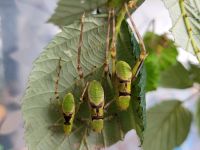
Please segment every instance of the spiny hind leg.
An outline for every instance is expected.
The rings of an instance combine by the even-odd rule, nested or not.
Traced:
[[[110,46],[110,28],[111,14],[111,12],[112,14],[111,9],[109,9],[108,14],[108,21],[107,19],[108,26],[107,30],[106,45],[105,60],[104,64],[103,77],[107,75],[109,72],[109,62],[110,58],[109,60],[110,56],[110,51],[109,53]]]
[[[54,90],[54,94],[53,98],[50,98],[50,107],[52,110],[52,106],[54,110],[55,108],[59,110],[59,106],[61,105],[60,98],[58,92],[58,88],[60,76],[62,66],[61,65],[61,57],[59,57],[58,66],[57,64],[56,72],[57,76],[56,77]]]
[[[124,6],[126,10],[126,12],[130,20],[133,30],[133,32],[135,32],[137,36],[141,50],[141,51],[140,55],[135,64],[135,65],[132,70],[133,77],[132,78],[133,82],[135,80],[139,73],[141,68],[142,68],[144,61],[147,56],[147,54],[144,42],[141,35],[140,34],[134,22],[128,9],[130,7],[131,9],[131,6],[126,4],[126,2]]]
[[[116,52],[117,54],[116,49],[116,41],[117,37],[116,30],[115,15],[115,10],[113,7],[112,12],[112,28],[113,32],[112,30],[113,34],[112,37],[112,41],[110,50],[112,62],[112,80],[115,76],[116,68]]]

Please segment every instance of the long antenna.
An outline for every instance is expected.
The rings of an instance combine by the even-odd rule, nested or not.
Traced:
[[[59,59],[58,66],[56,71],[57,73],[57,77],[55,83],[55,96],[56,100],[60,101],[59,100],[58,87],[60,77],[61,67],[61,56]]]
[[[132,26],[134,30],[133,32],[135,31],[137,37],[139,41],[140,49],[141,47],[141,52],[139,57],[136,62],[134,68],[133,66],[132,72],[133,76],[132,77],[132,81],[134,81],[137,77],[143,65],[144,61],[147,56],[145,45],[143,40],[142,37],[137,29],[137,28],[134,22],[128,9],[128,6],[126,2],[124,5],[124,6],[126,10],[126,12],[130,20]]]
[[[104,69],[104,73],[107,74],[109,69],[108,63],[109,59],[109,54],[110,40],[110,22],[111,14],[111,10],[109,10],[108,17],[108,21],[107,19],[108,25],[107,31],[106,44],[106,51],[105,58]]]
[[[84,12],[81,18],[81,25],[80,34],[78,46],[78,54],[77,63],[78,65],[77,66],[78,74],[80,78],[81,79],[83,84],[81,85],[84,85],[84,81],[83,78],[84,74],[83,76],[83,70],[82,69],[80,57],[81,57],[81,49],[83,42],[82,43],[83,37],[83,24],[85,16],[85,12]]]

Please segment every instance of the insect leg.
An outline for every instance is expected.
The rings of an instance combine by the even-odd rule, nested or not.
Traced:
[[[105,113],[106,111],[111,104],[115,101],[115,98],[111,100],[104,106]]]
[[[89,84],[89,82],[86,82],[85,86],[81,95],[80,100],[82,102],[84,98],[86,92]]]
[[[116,67],[116,37],[117,39],[116,35],[117,37],[116,33],[115,20],[115,11],[113,7],[112,12],[112,29],[113,29],[112,33],[113,31],[112,35],[113,33],[112,37],[111,50],[110,48],[111,53],[112,63],[112,77],[116,76],[115,75]]]
[[[56,72],[57,76],[55,82],[54,97],[55,98],[50,98],[50,103],[53,104],[54,107],[56,105],[58,108],[61,104],[60,102],[60,98],[58,92],[58,88],[60,76],[62,66],[61,68],[61,56],[59,59],[58,65],[56,69]]]
[[[83,42],[83,27],[85,15],[85,14],[84,12],[81,18],[81,25],[80,34],[78,46],[78,50],[77,63],[77,69],[79,77],[81,81],[81,85],[83,88],[84,84],[84,76],[81,64],[81,58],[80,60],[81,54],[81,49]]]
[[[108,25],[107,31],[106,44],[106,52],[105,57],[104,68],[104,72],[103,77],[105,74],[106,76],[109,70],[109,54],[110,40],[110,23],[111,15],[111,11],[109,8],[108,15],[108,21],[107,19]]]
[[[141,52],[139,57],[136,62],[136,64],[133,69],[132,71],[133,75],[132,80],[136,80],[135,79],[137,76],[140,70],[143,65],[143,63],[145,59],[147,56],[146,50],[143,39],[142,38],[138,30],[137,29],[137,28],[132,18],[128,9],[128,6],[125,2],[125,6],[126,12],[129,18],[132,25],[132,27],[137,36],[138,40],[139,40],[139,44],[141,49]]]

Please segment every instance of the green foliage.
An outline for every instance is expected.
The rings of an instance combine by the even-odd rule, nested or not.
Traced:
[[[122,5],[123,2],[128,0],[108,0],[108,6],[111,7],[116,7]]]
[[[190,79],[194,80],[193,81],[193,82],[200,83],[200,65],[198,65],[190,64],[189,72],[190,76]]]
[[[196,105],[195,119],[196,124],[198,128],[198,129],[200,135],[200,98],[199,98]]]
[[[78,43],[80,32],[80,26],[79,22],[75,22],[74,24],[64,27],[62,32],[57,35],[50,44],[46,47],[44,51],[36,61],[35,60],[34,67],[29,78],[29,86],[23,99],[22,110],[25,122],[25,126],[26,130],[25,134],[27,145],[30,149],[46,149],[50,150],[61,149],[66,149],[67,146],[70,149],[74,149],[69,147],[69,142],[66,138],[63,142],[64,136],[63,131],[59,132],[57,130],[54,134],[48,127],[54,124],[60,117],[57,113],[50,109],[51,104],[49,99],[54,96],[54,88],[56,76],[56,67],[60,56],[62,59],[61,65],[62,67],[58,88],[59,95],[62,97],[69,91],[73,92],[77,103],[80,92],[76,87],[78,77],[77,66],[77,53]],[[81,59],[81,64],[83,67],[84,75],[86,76],[96,67],[98,70],[101,67],[104,61],[105,54],[106,28],[105,23],[101,19],[87,18],[86,17],[85,22],[83,38],[83,43]],[[82,140],[86,131],[85,124],[76,122],[74,126],[76,126],[73,132],[69,137],[72,143],[73,140],[74,146],[77,145],[83,146]],[[85,111],[80,110],[80,113],[87,116],[89,113],[86,106]],[[90,143],[95,142],[88,139],[92,138],[91,137],[87,139]],[[93,138],[97,136],[93,134]],[[100,140],[103,136],[99,136]]]
[[[131,95],[132,93],[131,101],[133,109],[134,117],[136,124],[135,122],[136,127],[135,128],[141,140],[141,143],[143,143],[144,137],[144,133],[146,126],[146,101],[145,96],[146,78],[146,72],[145,67],[143,67],[140,72],[138,77],[134,84],[132,86],[132,90],[133,88]]]
[[[147,93],[149,91],[156,90],[157,86],[158,88],[161,72],[165,70],[176,63],[176,58],[178,54],[177,49],[173,42],[174,41],[169,40],[165,34],[163,35],[158,35],[152,32],[147,32],[145,35],[144,40],[146,48],[147,49],[149,54],[147,58],[146,59],[145,63],[147,75],[147,82],[146,89]]]
[[[191,124],[192,119],[192,115],[191,112],[182,106],[182,102],[177,100],[173,100],[169,101],[165,101],[155,106],[149,110],[148,109],[147,116],[147,127],[145,132],[144,149],[145,150],[171,150],[176,147],[180,145],[186,138],[188,134]]]
[[[109,6],[114,7],[120,8],[123,2],[127,1],[128,2],[130,0],[109,0],[109,3],[108,0],[59,0],[59,1],[56,8],[54,13],[53,14],[49,19],[48,22],[50,22],[60,27],[71,24],[72,23],[76,20],[80,18],[80,17],[84,12],[87,14],[91,15],[92,11],[96,10],[98,8],[105,10],[105,7],[109,5]],[[138,7],[145,1],[143,0],[136,0],[137,4],[137,8]],[[134,8],[133,10],[135,10]]]
[[[180,46],[186,50],[186,51],[195,52],[196,55],[199,61],[200,61],[200,51],[199,53],[200,45],[200,32],[199,28],[200,20],[199,21],[200,15],[200,4],[199,0],[163,0],[164,3],[167,8],[168,9],[172,20],[173,26],[171,30],[175,39],[175,42]]]
[[[157,89],[157,88],[159,84],[160,75],[159,64],[158,65],[157,61],[154,61],[158,58],[154,58],[157,56],[153,55],[149,55],[145,61],[145,66],[147,74],[146,85],[146,92],[152,91]]]
[[[177,64],[173,66],[167,70],[162,73],[161,77],[160,84],[162,87],[166,87],[177,88],[182,89],[191,87],[193,84],[192,80],[190,80],[189,76],[189,72],[187,70],[181,63],[177,63]]]
[[[72,23],[76,20],[80,18],[80,17],[83,13],[84,12],[89,13],[98,7],[102,7],[101,6],[106,4],[107,0],[59,0],[58,5],[56,9],[54,14],[53,14],[49,20],[49,22],[51,22],[55,24],[56,25],[61,26],[68,25]]]
[[[178,62],[177,64],[169,68],[161,74],[160,86],[164,87],[173,88],[177,88],[181,89],[188,88],[193,86],[193,83],[200,83],[199,76],[200,69],[198,65],[190,64],[189,69],[186,69],[182,64]]]
[[[135,84],[134,100],[129,108],[128,111],[122,113],[118,111],[115,104],[113,103],[104,117],[109,117],[115,113],[118,115],[111,117],[111,119],[104,121],[104,126],[103,130],[100,134],[93,132],[87,122],[80,121],[79,118],[86,118],[90,119],[90,111],[86,102],[80,105],[78,113],[76,114],[72,131],[70,135],[66,138],[63,132],[63,127],[50,130],[49,127],[58,121],[61,116],[55,111],[49,99],[54,96],[54,92],[56,76],[56,70],[59,58],[61,57],[61,72],[58,87],[58,93],[62,99],[67,92],[72,92],[75,97],[76,106],[79,106],[78,103],[81,93],[80,88],[80,84],[77,69],[77,53],[80,30],[80,22],[76,22],[63,28],[62,32],[57,35],[49,44],[41,55],[35,62],[29,78],[29,84],[23,99],[22,110],[25,123],[25,137],[29,150],[42,149],[54,150],[56,149],[60,150],[65,149],[71,150],[82,149],[92,149],[109,146],[122,138],[126,133],[128,131],[135,128],[140,136],[144,129],[143,119],[144,121],[145,107],[145,101],[144,96],[145,92],[141,92],[144,87],[143,71],[139,76],[138,81],[139,85]],[[107,27],[103,19],[90,17],[85,19],[83,35],[83,45],[81,55],[81,65],[83,69],[85,79],[90,81],[95,79],[99,81],[102,77],[102,67],[104,63],[105,56],[106,38]],[[122,25],[122,30],[119,34],[117,50],[119,52],[117,58],[128,62],[132,65],[135,57],[133,53],[133,48],[130,35],[127,24],[124,22]],[[106,91],[105,95],[106,103],[112,99],[114,93],[112,87],[110,87],[106,79],[103,83],[104,90]],[[130,54],[129,57],[123,57],[127,54]],[[141,100],[135,101],[139,96]],[[138,43],[135,41],[134,46]],[[135,49],[135,51],[139,51],[139,49]]]

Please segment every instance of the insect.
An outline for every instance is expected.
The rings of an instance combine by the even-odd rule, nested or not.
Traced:
[[[124,61],[117,61],[116,66],[116,82],[118,90],[117,95],[116,103],[119,109],[122,110],[126,110],[128,107],[130,102],[131,96],[131,85],[132,73],[131,68],[128,63],[127,63]]]
[[[78,74],[83,86],[83,91],[80,99],[82,102],[84,98],[82,97],[87,97],[85,98],[88,104],[90,111],[90,123],[91,129],[95,132],[99,133],[103,129],[104,109],[104,102],[105,104],[104,97],[104,91],[102,86],[100,82],[96,80],[94,80],[87,82],[84,81],[84,76],[82,68],[80,59],[81,55],[82,37],[83,33],[83,29],[84,13],[81,19],[81,27],[78,50],[77,65]]]
[[[58,93],[58,88],[60,75],[61,69],[61,59],[60,57],[57,69],[57,78],[55,82],[55,91],[54,93],[56,102],[53,102],[54,104],[57,103],[58,109],[61,114],[62,118],[61,117],[58,121],[62,120],[64,122],[59,124],[55,124],[51,127],[56,126],[63,126],[63,130],[66,136],[70,134],[72,130],[73,124],[75,113],[75,103],[73,94],[71,93],[70,92],[65,95],[63,99],[60,99],[60,97]],[[51,100],[52,102],[52,99]]]
[[[69,94],[66,94],[63,100],[62,105],[62,109],[64,122],[63,126],[64,132],[67,136],[68,135],[70,134],[72,130],[73,124],[75,113],[75,104],[74,97],[72,93],[67,93]]]
[[[93,131],[97,132],[101,132],[101,131],[103,128],[104,111],[104,91],[102,86],[101,83],[95,80],[94,80],[90,82],[88,86],[88,95],[89,105],[91,112],[91,119],[92,119],[91,123],[91,127]]]
[[[108,72],[109,53],[111,55],[112,63],[112,72],[111,79],[116,92],[115,91],[115,96],[116,104],[120,111],[121,110],[126,110],[129,106],[130,101],[131,97],[131,84],[137,77],[139,73],[144,61],[146,57],[147,56],[145,47],[142,39],[132,19],[128,10],[128,5],[125,2],[124,8],[130,19],[133,28],[138,38],[141,49],[141,52],[139,58],[137,59],[135,64],[133,68],[130,67],[129,64],[124,61],[116,61],[116,40],[119,29],[118,28],[116,32],[116,27],[118,27],[118,25],[115,26],[115,16],[114,9],[111,10],[112,26],[113,32],[111,45],[109,42],[109,34],[107,34],[107,41],[106,56],[104,71]],[[108,25],[108,30],[110,30],[110,25]],[[109,19],[108,24],[110,24],[110,20]],[[131,6],[133,5],[129,6],[129,7],[133,7]],[[109,49],[110,46],[110,51]]]

